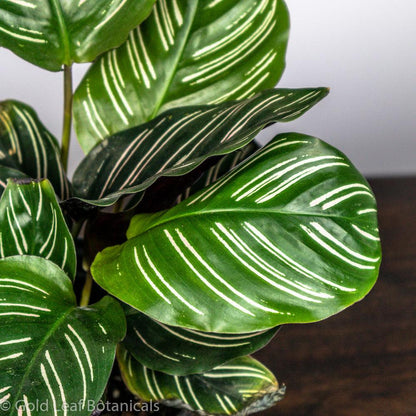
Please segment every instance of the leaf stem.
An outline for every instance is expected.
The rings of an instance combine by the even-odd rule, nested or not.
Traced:
[[[71,232],[72,238],[73,236],[74,242],[76,240],[82,228],[84,222],[82,220],[80,221],[75,221],[72,226]]]
[[[70,66],[64,65],[64,102],[63,125],[62,139],[61,152],[61,160],[66,173],[68,166],[68,161],[70,144],[71,138],[72,116],[73,91],[72,72],[72,65]]]
[[[82,292],[80,303],[80,307],[84,307],[89,305],[91,294],[92,289],[93,281],[90,271],[88,271],[86,275],[86,278],[84,286]]]

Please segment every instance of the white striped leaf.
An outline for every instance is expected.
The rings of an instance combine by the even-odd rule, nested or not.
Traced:
[[[8,179],[25,179],[29,178],[22,172],[18,170],[4,166],[0,165],[0,196],[2,195],[7,186],[7,183]]]
[[[226,154],[242,147],[251,141],[260,130],[272,122],[292,120],[305,112],[327,95],[328,90],[323,88],[293,90],[285,89],[263,91],[251,99],[208,106],[186,107],[169,110],[148,123],[119,133],[106,139],[92,150],[81,163],[72,178],[76,196],[86,202],[102,206],[111,205],[122,195],[143,191],[162,176],[176,176],[188,173],[209,157]]]
[[[146,122],[167,109],[191,105],[214,104],[230,100],[247,98],[262,90],[274,87],[282,75],[285,64],[285,55],[289,32],[289,15],[283,0],[157,0],[152,15],[141,25],[130,33],[127,41],[121,47],[102,56],[93,65],[76,91],[74,102],[75,127],[82,147],[86,153],[99,141],[114,133]]]
[[[25,104],[15,101],[9,101],[0,102],[0,165],[17,170],[30,177],[37,179],[48,178],[54,187],[56,193],[61,200],[67,199],[70,194],[70,186],[61,162],[59,146],[56,140],[42,124],[34,110]],[[4,182],[11,176],[1,176],[0,180]],[[0,174],[10,175],[10,173],[0,171]]]
[[[216,163],[208,169],[190,186],[185,189],[176,199],[176,203],[178,203],[192,195],[198,191],[210,185],[234,168],[242,161],[249,157],[252,154],[260,148],[255,142],[252,142],[240,150],[228,154],[224,156]]]
[[[87,416],[91,414],[91,403],[97,403],[104,391],[113,365],[116,346],[125,334],[125,320],[119,304],[110,297],[103,298],[99,303],[78,309],[70,280],[62,270],[52,263],[42,258],[30,256],[18,256],[0,260],[0,401],[3,405],[0,415],[17,416]],[[48,409],[36,407],[36,403],[45,403]],[[4,408],[6,401],[10,407]]]
[[[107,291],[133,307],[164,323],[206,331],[235,333],[261,330],[285,323],[297,323],[318,321],[336,313],[359,300],[368,293],[377,278],[380,261],[380,244],[378,235],[375,199],[366,181],[343,154],[320,140],[300,134],[293,133],[278,136],[267,146],[256,153],[223,178],[171,209],[152,216],[138,215],[133,219],[127,234],[129,240],[122,245],[109,248],[98,254],[92,268],[93,277]]]
[[[143,193],[141,199],[138,204],[135,198],[127,199],[122,208],[125,211],[130,211],[132,216],[139,212],[154,212],[170,208],[204,187],[208,185],[227,173],[243,160],[260,148],[255,142],[251,142],[241,149],[228,154],[224,156],[218,156],[207,160],[192,171],[180,177],[165,177],[160,179]],[[137,211],[132,210],[135,206]]]
[[[38,66],[53,71],[59,71],[63,64],[70,65],[74,62],[90,62],[103,52],[118,46],[127,39],[128,33],[148,16],[155,0],[102,0],[98,1],[72,0],[2,0],[0,4],[0,45],[9,49],[22,58]]]
[[[209,370],[232,359],[251,354],[265,346],[277,333],[278,327],[270,330],[243,334],[223,334],[209,333],[183,328],[168,326],[156,321],[132,308],[126,306],[127,334],[123,344],[136,360],[148,368],[174,375],[185,375],[199,373]]]
[[[117,357],[123,378],[130,391],[147,401],[154,400],[163,402],[165,405],[194,411],[203,415],[248,415],[271,407],[284,396],[286,386],[280,386],[273,374],[259,362],[250,357],[242,357],[232,360],[205,373],[186,376],[174,376],[152,370],[142,365],[124,348],[120,347],[117,353]]]
[[[6,189],[0,201],[0,258],[18,255],[33,255],[46,258],[56,264],[67,273],[72,280],[75,278],[76,268],[76,255],[74,241],[69,231],[51,185],[47,180],[39,181],[24,180],[10,180]]]

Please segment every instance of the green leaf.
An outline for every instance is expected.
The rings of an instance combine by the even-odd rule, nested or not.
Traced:
[[[56,140],[41,123],[37,115],[32,108],[20,102],[7,100],[0,103],[0,165],[20,171],[22,175],[26,175],[35,179],[48,178],[54,187],[56,193],[61,200],[67,199],[70,194],[70,186],[60,159],[60,152],[58,144]],[[1,176],[0,179],[4,183],[10,176],[10,172],[4,172],[0,171],[0,174],[4,174],[8,176]]]
[[[285,55],[289,32],[289,18],[287,9],[283,0],[224,0],[220,2],[203,0],[177,0],[173,1],[159,0],[154,7],[152,15],[142,25],[131,32],[126,43],[119,48],[107,53],[95,62],[76,91],[74,101],[75,128],[82,147],[86,153],[98,142],[111,134],[149,121],[157,115],[171,108],[193,105],[214,104],[226,101],[247,98],[262,90],[275,87],[282,74],[285,64]]]
[[[7,0],[0,3],[0,45],[9,49],[22,58],[42,68],[53,71],[59,71],[63,65],[70,65],[74,62],[91,62],[100,54],[119,45],[126,40],[128,33],[148,16],[155,0],[103,0],[99,1],[73,0]]]
[[[380,263],[380,244],[378,235],[375,199],[366,181],[343,154],[320,140],[300,134],[293,133],[278,136],[269,144],[221,179],[170,210],[153,215],[143,225],[141,215],[133,218],[126,243],[105,250],[97,256],[92,268],[94,279],[107,291],[133,307],[164,323],[206,331],[234,333],[256,331],[287,323],[313,322],[331,316],[364,297],[375,283]]]
[[[192,195],[198,191],[210,185],[234,168],[242,161],[250,156],[260,148],[256,143],[252,142],[240,150],[228,154],[224,156],[215,164],[207,170],[190,186],[185,189],[176,199],[176,203],[178,203]]]
[[[91,414],[88,401],[96,403],[101,397],[106,386],[113,364],[117,342],[123,338],[125,329],[125,320],[119,304],[110,297],[106,297],[96,304],[78,309],[70,280],[62,270],[52,263],[42,258],[30,256],[18,256],[0,260],[0,288],[1,292],[0,311],[0,403],[10,403],[10,409],[0,411],[1,415],[16,416],[29,415],[29,411],[23,412],[25,404],[48,403],[48,410],[36,409],[31,411],[31,416],[87,416]],[[71,406],[65,411],[65,405]]]
[[[285,89],[264,91],[250,99],[237,102],[231,102],[210,106],[191,107],[172,109],[143,125],[116,134],[94,148],[81,163],[72,178],[76,196],[83,201],[102,206],[112,205],[121,195],[143,191],[162,176],[178,176],[189,172],[209,157],[226,154],[245,146],[263,128],[272,122],[292,120],[305,112],[327,95],[328,90],[323,88],[292,90]]]
[[[46,258],[56,264],[68,274],[73,281],[75,277],[76,269],[76,255],[74,242],[66,224],[52,187],[46,179],[40,182],[28,180],[15,181],[10,180],[6,189],[0,201],[0,258],[18,255],[33,255]]]
[[[15,169],[0,165],[0,196],[2,195],[7,186],[7,183],[8,179],[26,179],[29,177],[20,171]]]
[[[137,206],[133,205],[136,203],[135,199],[126,199],[127,202],[122,206],[122,211],[131,213],[131,217],[138,213],[156,212],[173,207],[183,199],[201,189],[219,178],[257,150],[260,146],[252,142],[240,150],[235,151],[224,156],[213,157],[206,160],[196,168],[190,172],[179,177],[166,177],[158,179],[152,186],[147,189],[145,193],[135,195],[143,195]]]
[[[164,372],[173,375],[184,375],[205,372],[232,359],[253,353],[262,348],[275,336],[279,328],[274,328],[270,330],[243,334],[226,334],[206,333],[183,328],[168,326],[154,320],[132,308],[126,307],[127,329],[127,334],[123,344],[137,361],[151,369]]]
[[[285,387],[279,385],[273,374],[261,364],[250,357],[243,357],[235,359],[206,373],[180,377],[174,376],[151,370],[139,363],[122,347],[116,352],[123,378],[128,388],[142,399],[147,401],[154,400],[161,401],[166,405],[198,412],[203,415],[229,415],[233,414],[246,415],[266,409],[270,407],[283,398],[285,391]]]

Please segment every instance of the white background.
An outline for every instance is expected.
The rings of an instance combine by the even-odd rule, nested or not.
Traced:
[[[327,86],[331,88],[331,95],[298,121],[270,128],[264,136],[269,137],[280,131],[299,131],[320,137],[345,152],[367,176],[416,174],[416,0],[290,0],[286,0],[291,13],[292,28],[287,60],[287,68],[279,87],[300,87]],[[35,108],[46,126],[59,138],[61,128],[62,94],[61,75],[44,71],[25,62],[6,50],[0,48],[0,100],[10,98],[22,100]],[[71,160],[71,172],[81,156],[80,148],[75,145]],[[87,66],[75,66],[75,81],[80,79]]]

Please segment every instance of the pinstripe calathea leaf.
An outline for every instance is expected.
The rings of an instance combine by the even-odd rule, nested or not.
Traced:
[[[123,195],[143,191],[162,176],[178,176],[189,172],[209,157],[226,154],[238,149],[250,142],[258,132],[268,124],[279,121],[289,121],[301,115],[327,95],[328,90],[323,88],[291,90],[287,89],[266,90],[249,99],[209,106],[186,107],[169,110],[148,123],[119,133],[106,139],[92,150],[81,163],[74,175],[73,182],[76,197],[91,204],[102,206],[110,205]]]
[[[90,62],[103,52],[118,46],[126,40],[129,32],[146,18],[151,10],[154,0],[100,0],[100,2],[81,0],[4,0],[0,2],[0,45],[9,49],[19,56],[33,64],[52,71],[59,71],[63,64],[70,65],[74,62]]]
[[[190,186],[185,189],[176,199],[176,203],[178,203],[211,184],[236,167],[239,163],[247,158],[260,148],[255,142],[251,142],[246,146],[239,150],[224,156],[216,163],[208,169]]]
[[[0,180],[4,185],[9,178],[20,178],[26,176],[36,179],[48,178],[52,184],[58,197],[63,201],[70,196],[70,186],[65,174],[60,158],[60,151],[57,141],[42,124],[34,110],[28,106],[20,102],[8,100],[0,103],[0,166],[2,166]],[[5,169],[6,167],[19,171],[19,173]]]
[[[26,179],[29,177],[22,172],[15,169],[0,165],[0,196],[2,195],[7,186],[7,179],[11,178],[16,179]]]
[[[107,136],[150,120],[167,109],[192,105],[213,104],[250,97],[255,93],[268,88],[273,88],[281,77],[285,64],[285,55],[289,32],[289,17],[284,0],[157,0],[150,17],[141,25],[130,33],[127,42],[119,48],[105,54],[95,62],[76,91],[74,103],[75,126],[82,148],[87,152],[98,142]]]
[[[232,359],[253,353],[262,348],[274,337],[279,328],[274,328],[270,330],[243,334],[223,334],[209,333],[183,328],[168,326],[156,321],[136,310],[127,306],[125,309],[127,321],[127,334],[123,344],[136,360],[148,368],[174,375],[185,375],[205,372]]]
[[[0,258],[18,255],[33,255],[45,258],[55,263],[68,274],[71,279],[75,279],[76,265],[76,255],[74,243],[65,221],[51,185],[48,180],[36,181],[25,179],[21,180],[9,180],[8,185],[0,201]]]
[[[221,157],[210,158],[189,173],[180,177],[167,177],[161,178],[141,195],[142,197],[138,204],[135,198],[125,198],[125,202],[122,206],[122,211],[127,211],[133,215],[139,212],[154,212],[170,208],[204,187],[207,186],[222,176],[227,173],[243,160],[244,160],[261,147],[254,142],[251,142],[241,149],[233,152]],[[134,212],[134,206],[140,211]]]
[[[241,357],[230,361],[205,373],[179,377],[152,370],[142,365],[122,347],[118,349],[117,356],[123,378],[129,389],[143,400],[149,401],[154,400],[160,401],[169,406],[195,411],[199,414],[206,415],[246,415],[267,409],[283,398],[285,391],[285,386],[280,386],[273,374],[257,361],[250,357]]]
[[[63,271],[51,262],[42,258],[30,256],[17,256],[0,260],[0,329],[0,402],[2,406],[0,412],[1,416],[87,416],[91,414],[95,404],[102,396],[113,365],[116,345],[124,337],[125,321],[121,308],[118,303],[108,296],[99,302],[86,308],[78,308],[70,280]]]
[[[367,294],[377,278],[380,261],[380,244],[378,235],[375,199],[366,181],[343,154],[316,138],[293,133],[278,136],[269,144],[218,181],[171,209],[154,215],[138,215],[133,219],[127,234],[129,240],[122,245],[109,248],[98,254],[92,268],[93,277],[107,291],[133,307],[164,323],[205,331],[231,333],[256,331],[287,323],[315,322],[336,313],[357,301]]]

